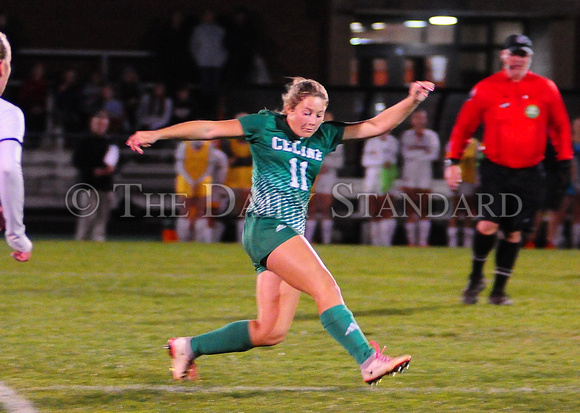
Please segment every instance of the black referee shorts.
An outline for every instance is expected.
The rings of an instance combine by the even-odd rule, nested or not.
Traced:
[[[511,168],[499,165],[484,158],[479,167],[481,185],[478,194],[478,209],[477,214],[479,219],[497,223],[505,234],[517,231],[529,231],[533,224],[534,215],[541,206],[545,195],[545,175],[541,165],[525,168]]]

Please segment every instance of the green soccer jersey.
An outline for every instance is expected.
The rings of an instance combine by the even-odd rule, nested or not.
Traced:
[[[345,125],[337,122],[325,122],[310,138],[301,138],[294,134],[286,122],[283,115],[275,112],[263,110],[256,114],[248,115],[239,119],[243,127],[247,141],[249,141],[253,159],[252,186],[252,196],[247,212],[256,216],[272,217],[279,219],[300,233],[304,234],[305,222],[312,186],[319,171],[324,157],[335,149],[342,139]]]

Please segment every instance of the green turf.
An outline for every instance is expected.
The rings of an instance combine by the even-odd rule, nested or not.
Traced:
[[[516,304],[512,307],[489,306],[486,302],[473,306],[461,306],[458,299],[466,278],[471,251],[465,249],[346,246],[316,247],[341,286],[346,301],[367,336],[388,347],[386,354],[410,353],[414,358],[407,373],[384,379],[377,388],[365,385],[353,360],[321,327],[313,300],[303,295],[294,324],[286,341],[278,346],[241,353],[203,357],[198,360],[201,382],[176,383],[170,379],[169,358],[163,347],[168,337],[198,334],[255,314],[255,274],[240,244],[168,244],[153,242],[83,243],[45,240],[36,242],[33,260],[23,265],[9,258],[7,246],[0,247],[0,327],[2,344],[0,381],[33,403],[41,412],[172,412],[195,411],[220,412],[373,412],[394,411],[427,412],[508,412],[580,411],[580,252],[567,250],[522,250],[509,291]]]

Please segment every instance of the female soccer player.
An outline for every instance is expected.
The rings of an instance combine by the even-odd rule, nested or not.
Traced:
[[[411,85],[406,98],[372,118],[358,123],[350,124],[322,121],[329,102],[325,87],[313,80],[295,77],[283,97],[283,111],[279,113],[264,110],[238,119],[219,121],[190,121],[153,131],[138,131],[128,139],[127,145],[139,153],[160,139],[182,139],[191,140],[244,137],[250,142],[254,164],[251,202],[246,214],[243,244],[257,271],[257,296],[258,314],[255,320],[238,321],[211,332],[194,337],[181,337],[169,339],[167,347],[171,356],[174,379],[196,379],[195,359],[203,355],[246,351],[254,347],[275,345],[282,342],[288,332],[297,307],[300,291],[308,294],[315,300],[322,325],[349,353],[359,365],[364,381],[370,384],[378,382],[383,376],[402,371],[410,362],[411,356],[390,357],[383,355],[376,343],[368,341],[344,302],[339,288],[333,277],[304,236],[305,220],[310,191],[325,155],[335,150],[338,144],[345,141],[368,138],[384,134],[396,127],[427,97],[435,86],[429,82],[417,82]]]
[[[2,227],[2,221],[5,221],[5,238],[8,244],[13,250],[11,256],[18,261],[23,262],[30,260],[32,249],[32,243],[25,233],[25,226],[23,222],[24,187],[21,163],[22,148],[25,126],[23,113],[18,107],[0,98],[0,231]],[[0,97],[4,92],[11,73],[11,48],[7,38],[4,33],[0,32]]]

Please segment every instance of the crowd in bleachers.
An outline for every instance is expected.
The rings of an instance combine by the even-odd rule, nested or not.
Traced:
[[[29,137],[27,144],[35,146],[43,133],[54,134],[54,130],[67,134],[81,133],[87,129],[88,118],[99,110],[106,110],[111,118],[110,133],[128,133],[139,128],[156,128],[187,118],[219,119],[224,116],[223,90],[227,87],[270,82],[260,41],[256,35],[255,22],[256,14],[241,6],[233,9],[231,13],[218,16],[209,8],[198,15],[186,15],[180,11],[175,11],[167,21],[153,21],[145,42],[150,50],[153,70],[147,72],[148,78],[144,79],[138,68],[130,64],[106,74],[98,64],[88,68],[84,65],[52,66],[50,59],[39,59],[19,77],[7,95],[11,100],[22,108],[26,116]],[[0,23],[9,17],[2,13]]]

